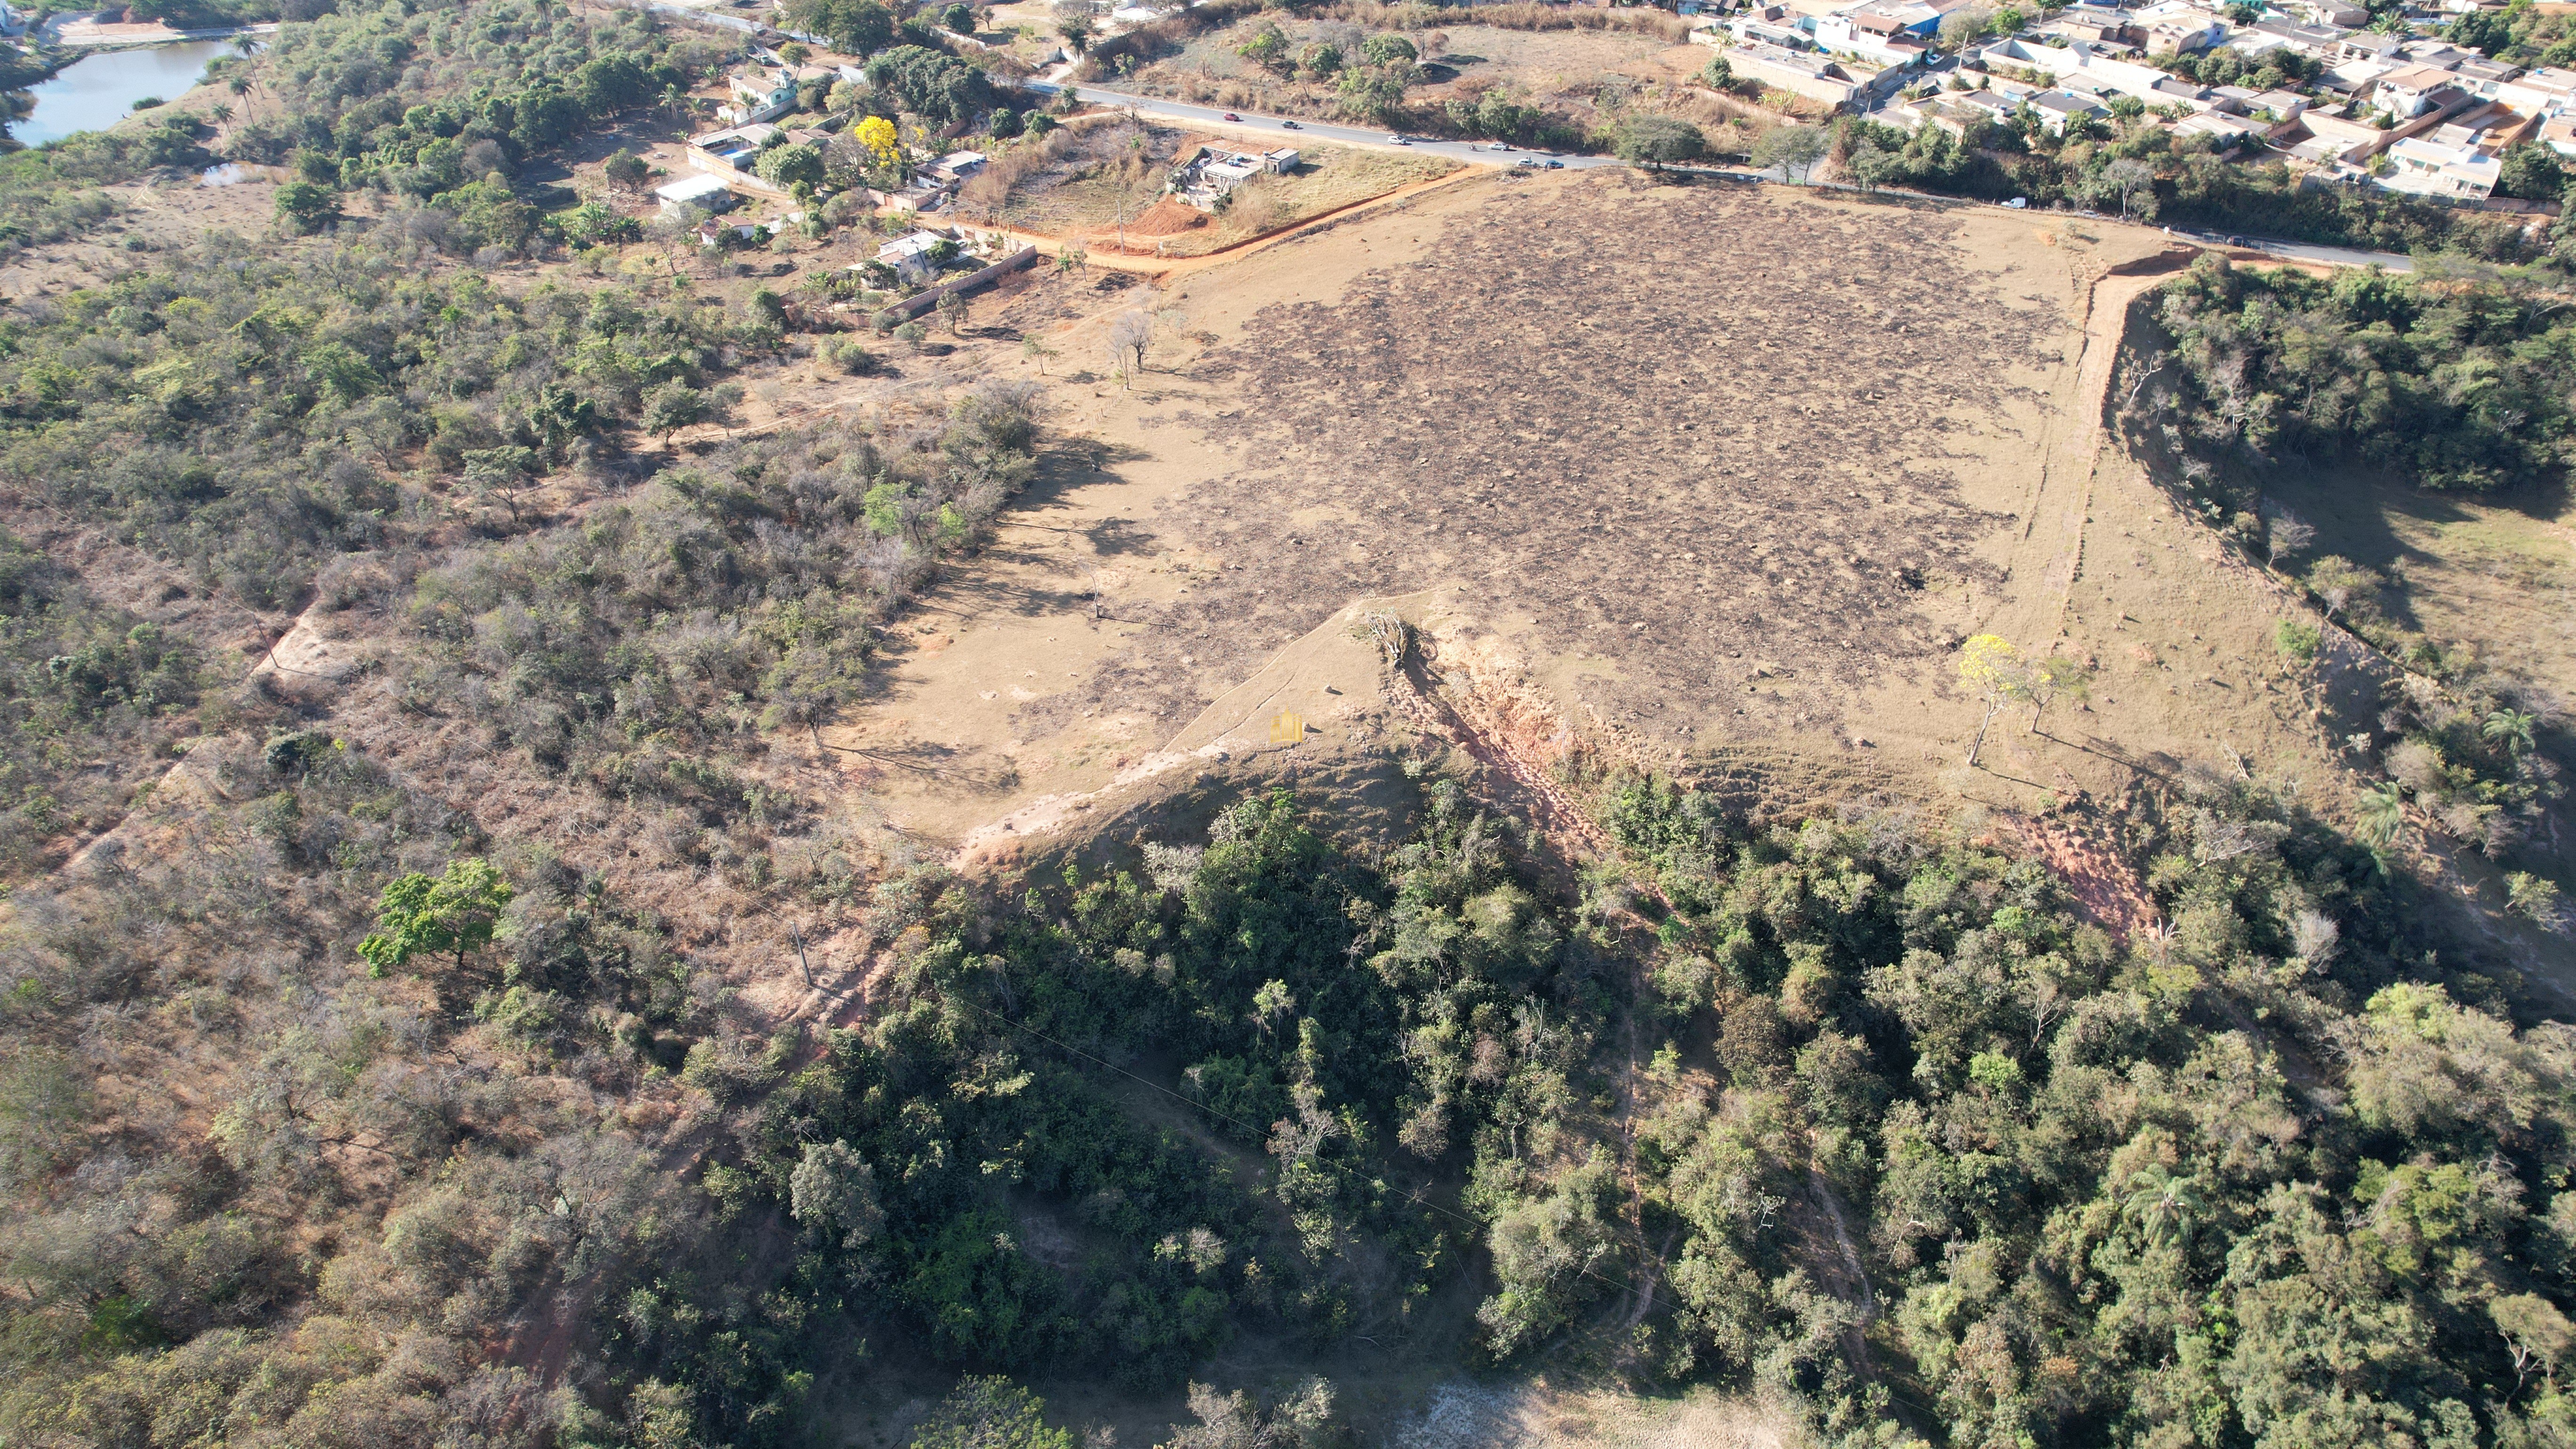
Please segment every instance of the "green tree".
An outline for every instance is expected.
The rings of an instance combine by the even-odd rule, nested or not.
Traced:
[[[661,439],[667,447],[670,436],[680,429],[704,420],[708,414],[708,398],[701,391],[675,379],[657,386],[643,396],[640,422],[646,431]]]
[[[613,184],[630,190],[640,187],[649,176],[649,168],[643,159],[630,149],[621,147],[607,158],[603,164],[603,175]]]
[[[1292,68],[1288,60],[1290,41],[1285,31],[1274,22],[1267,22],[1247,42],[1237,48],[1238,56],[1275,71]]]
[[[2489,1304],[2489,1315],[2507,1344],[2517,1376],[2517,1391],[2535,1366],[2541,1369],[2554,1388],[2555,1368],[2576,1341],[2576,1328],[2554,1304],[2534,1294],[2525,1293],[2500,1298]]]
[[[1345,114],[1377,124],[1393,125],[1404,116],[1406,90],[1411,70],[1410,66],[1359,66],[1343,71],[1335,84],[1341,109]]]
[[[1098,7],[1094,0],[1057,0],[1052,12],[1055,28],[1070,50],[1077,54],[1085,53],[1098,25]]]
[[[1045,1400],[1005,1377],[991,1376],[964,1378],[914,1433],[908,1449],[1076,1449],[1080,1441],[1069,1431],[1048,1426],[1044,1420]]]
[[[1706,140],[1697,127],[1678,118],[1652,113],[1633,113],[1621,119],[1614,142],[1614,153],[1624,160],[1659,170],[1664,166],[1692,161],[1705,154]]]
[[[1419,52],[1411,41],[1399,35],[1385,33],[1368,37],[1362,44],[1361,53],[1368,63],[1379,66],[1402,66],[1410,68],[1419,61]]]
[[[2503,154],[2494,195],[2538,201],[2557,201],[2567,189],[2569,178],[2557,153],[2545,144],[2526,142],[2509,149]]]
[[[337,217],[339,212],[337,191],[310,181],[299,180],[280,187],[274,198],[275,212],[280,221],[298,234],[310,234]]]
[[[501,914],[513,898],[513,889],[494,867],[478,856],[452,861],[438,878],[414,871],[385,886],[377,906],[377,930],[359,942],[358,953],[378,976],[407,964],[416,954],[454,952],[460,969],[468,954],[490,943]]]
[[[885,1224],[872,1169],[846,1142],[837,1140],[830,1143],[809,1143],[790,1177],[790,1214],[798,1223],[848,1250],[859,1248],[876,1236]]]
[[[1830,148],[1830,134],[1822,128],[1802,125],[1782,125],[1764,134],[1755,144],[1750,158],[1757,170],[1778,169],[1786,180],[1803,183]]]
[[[1890,151],[1865,138],[1852,145],[1845,153],[1844,167],[1854,183],[1865,193],[1874,192],[1887,182],[1902,173],[1904,166],[1902,154]]]
[[[2547,929],[2556,930],[2564,926],[2559,887],[2552,881],[2526,872],[2516,871],[2507,875],[2507,910]]]
[[[825,179],[823,158],[815,148],[807,145],[790,144],[772,147],[761,152],[755,163],[755,173],[782,188],[792,188],[799,184],[818,185]]]
[[[2385,846],[2399,839],[2406,826],[2406,802],[2403,788],[2396,780],[2385,780],[2363,790],[2359,801],[2356,834],[2373,845]]]
[[[2177,1174],[2160,1164],[2133,1172],[2122,1200],[2122,1217],[2138,1226],[2145,1239],[2152,1244],[2177,1243],[2188,1245],[2207,1210],[2204,1190],[2196,1177]]]
[[[2503,745],[2509,753],[2517,757],[2531,752],[2535,746],[2536,717],[2532,713],[2507,707],[2490,712],[2480,724],[2481,736],[2489,742]]]
[[[784,15],[791,29],[820,36],[844,53],[865,56],[884,48],[893,38],[896,18],[886,6],[874,0],[789,0]]]
[[[2046,708],[2057,699],[2066,698],[2082,701],[2089,695],[2089,676],[2079,660],[2063,655],[2048,655],[2030,670],[2026,686],[2035,708],[2030,729],[2037,731]]]

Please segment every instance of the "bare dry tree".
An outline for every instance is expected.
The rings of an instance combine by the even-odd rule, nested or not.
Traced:
[[[1109,347],[1121,366],[1131,373],[1144,371],[1147,351],[1154,337],[1154,320],[1149,312],[1138,309],[1125,312],[1114,319],[1109,330]]]
[[[2277,507],[2268,513],[2266,532],[2267,561],[2277,567],[2285,557],[2303,552],[2315,541],[2316,529],[2287,508]]]

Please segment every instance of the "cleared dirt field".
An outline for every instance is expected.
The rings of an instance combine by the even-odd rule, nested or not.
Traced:
[[[2337,749],[2336,709],[2376,709],[2371,660],[2338,645],[2313,687],[2282,664],[2273,631],[2303,608],[2188,517],[2098,427],[2130,302],[2185,259],[2152,230],[1727,183],[1682,187],[1600,174],[1460,181],[1235,259],[1177,264],[1158,291],[1067,289],[1011,309],[1056,349],[1051,394],[1074,455],[899,632],[881,696],[824,734],[911,848],[995,850],[1058,827],[1095,828],[1159,782],[1286,768],[1327,787],[1341,761],[1447,740],[1525,809],[1551,817],[1549,770],[1574,750],[1695,773],[1784,812],[1871,797],[1952,814],[1990,808],[2020,820],[2067,808],[2049,847],[2080,873],[2103,806],[2202,769],[2292,778],[2330,814],[2345,809],[2360,782]],[[1963,762],[1983,709],[1956,678],[1957,643],[1980,631],[2084,663],[2090,697],[1998,717],[1977,770]],[[1359,606],[1395,609],[1422,632],[1429,668],[1399,689],[1353,632]],[[2518,939],[2486,913],[2501,889],[2475,858],[2425,861],[2544,975],[2573,979],[2561,943]],[[1109,377],[1111,321],[1134,311],[1157,319],[1147,371],[1126,388]],[[2108,921],[2134,906],[2116,869],[2084,884]],[[975,340],[943,369],[1035,370]],[[1305,738],[1275,758],[1264,730],[1283,711],[1306,717]]]
[[[1568,720],[1624,737],[1655,758],[1782,735],[1848,755],[1867,687],[1903,676],[1923,698],[1956,636],[1987,613],[2007,580],[2016,514],[2032,506],[2040,440],[2074,379],[2083,258],[2002,213],[1923,214],[1764,191],[1563,177],[1478,183],[1173,282],[1148,304],[1167,324],[1137,387],[1060,388],[1065,426],[1101,441],[1102,472],[1019,513],[985,566],[965,573],[879,715],[852,718],[857,732],[936,718],[944,750],[993,753],[976,777],[1020,781],[1005,797],[1094,787],[1154,747],[1278,650],[1358,598],[1432,593],[1451,654],[1530,681]],[[990,805],[926,790],[918,826],[955,835]],[[1060,375],[1097,350],[1106,315],[1065,331]]]

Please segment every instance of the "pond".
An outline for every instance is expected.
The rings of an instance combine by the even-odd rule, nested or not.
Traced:
[[[9,133],[31,148],[78,132],[104,129],[130,113],[134,101],[148,97],[173,100],[195,85],[211,61],[230,50],[228,41],[195,41],[145,48],[105,52],[81,59],[31,90],[34,112],[11,127]]]

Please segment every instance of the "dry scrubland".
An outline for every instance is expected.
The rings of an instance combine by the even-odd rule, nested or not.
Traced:
[[[1419,114],[1436,115],[1448,100],[1470,101],[1496,90],[1588,129],[1606,124],[1628,105],[1680,111],[1719,124],[1728,110],[1705,91],[1686,92],[1681,85],[1705,65],[1706,51],[1645,29],[1518,30],[1486,25],[1460,25],[1437,30],[1402,32],[1422,50],[1423,79],[1406,92],[1406,104]],[[1170,98],[1288,114],[1340,118],[1332,82],[1282,76],[1237,53],[1269,24],[1280,24],[1292,57],[1309,45],[1323,42],[1353,56],[1372,28],[1343,19],[1295,20],[1265,12],[1191,37],[1176,52],[1150,62],[1116,85]]]

